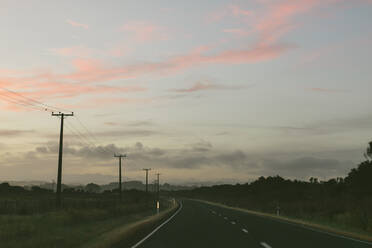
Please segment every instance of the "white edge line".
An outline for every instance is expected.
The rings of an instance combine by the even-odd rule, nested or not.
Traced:
[[[303,224],[295,223],[288,221],[283,220],[274,218],[275,217],[267,216],[263,216],[247,212],[234,209],[232,209],[228,207],[228,209],[244,213],[262,218],[270,219],[270,220],[287,224],[294,226],[300,227],[304,229],[311,230],[311,231],[329,235],[331,236],[340,238],[356,242],[365,244],[370,245],[372,244],[372,242],[361,240],[349,237],[342,235],[337,234],[329,232],[314,228],[311,227]],[[206,204],[213,205],[209,203],[208,203],[204,203]]]
[[[271,246],[264,242],[261,242],[260,245],[266,248],[271,248]]]
[[[371,242],[360,240],[342,235],[336,234],[331,232],[325,231],[308,226],[305,224],[293,223],[289,221],[282,220],[276,219],[272,217],[265,217],[272,220],[286,224],[287,224],[309,230],[311,231],[320,233],[335,237],[344,239],[360,243],[371,245],[372,243],[372,242]]]
[[[248,233],[248,231],[244,228],[241,230],[246,233]]]
[[[180,203],[180,206],[178,210],[170,217],[156,228],[150,233],[137,243],[135,245],[131,246],[131,248],[135,248],[137,247],[145,241],[157,231],[163,226],[166,224],[180,212],[183,206],[181,201]]]

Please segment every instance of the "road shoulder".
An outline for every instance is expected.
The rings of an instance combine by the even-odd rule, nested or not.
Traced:
[[[187,199],[190,200],[197,201],[203,203],[220,207],[237,211],[243,212],[261,217],[268,218],[278,221],[293,225],[297,225],[303,228],[305,228],[313,231],[325,233],[332,236],[336,236],[365,243],[372,245],[372,237],[370,236],[353,233],[339,230],[318,224],[305,221],[286,217],[281,216],[277,216],[273,214],[269,214],[235,207],[228,206],[220,203],[213,202],[197,199]]]
[[[100,248],[129,247],[139,241],[144,236],[165,219],[172,215],[178,208],[178,204],[176,203],[168,209],[160,213],[140,219],[136,221],[116,228],[108,232],[103,233],[80,248]]]

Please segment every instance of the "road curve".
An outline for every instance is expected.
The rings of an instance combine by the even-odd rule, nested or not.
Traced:
[[[185,200],[181,211],[168,222],[137,246],[139,248],[182,248],[215,247],[274,248],[323,248],[328,248],[332,247],[343,248],[372,248],[372,243],[364,242],[307,229],[299,226],[277,221],[269,218],[260,217],[243,212],[224,208],[200,202]]]

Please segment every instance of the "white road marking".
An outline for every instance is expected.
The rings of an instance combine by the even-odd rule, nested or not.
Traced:
[[[226,217],[223,218],[226,220],[228,220],[228,218]]]
[[[230,223],[234,225],[237,223],[233,221]]]
[[[356,242],[365,244],[372,245],[372,242],[360,240],[353,238],[345,236],[338,234],[333,233],[310,227],[303,224],[295,223],[289,221],[276,219],[272,217],[263,217],[261,218],[266,218],[271,220],[274,221],[298,227],[309,230],[315,232],[320,233],[331,236],[348,240]]]
[[[246,233],[248,233],[248,230],[247,230],[243,228],[242,231]]]
[[[321,233],[327,235],[352,241],[364,244],[371,245],[372,245],[372,242],[361,240],[360,240],[342,235],[341,234],[337,234],[326,231],[325,231],[300,224],[287,221],[283,220],[276,219],[272,217],[270,217],[260,216],[255,214],[251,214],[251,215],[258,216],[262,218],[270,219],[270,220],[282,223],[287,224],[305,229],[315,232]],[[205,202],[203,203],[206,204],[213,205],[213,204]],[[241,210],[236,210],[235,208],[235,211],[242,212]],[[225,208],[227,207],[222,207]]]
[[[169,218],[164,222],[161,224],[156,228],[149,234],[137,243],[130,248],[135,248],[137,247],[145,241],[150,237],[163,226],[166,224],[180,212],[183,206],[181,201],[180,203],[180,206],[178,210]]]
[[[271,246],[264,242],[262,242],[259,244],[265,248],[271,248]]]

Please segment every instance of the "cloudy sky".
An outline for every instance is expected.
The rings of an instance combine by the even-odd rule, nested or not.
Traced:
[[[0,0],[0,180],[41,180],[50,181],[56,178],[59,129],[60,119],[52,117],[47,105],[73,111],[76,115],[65,120],[65,140],[63,178],[65,182],[84,183],[91,181],[102,183],[116,180],[118,164],[112,153],[128,153],[128,158],[124,161],[125,179],[144,179],[143,167],[152,168],[152,181],[155,172],[160,172],[164,181],[172,183],[219,182],[247,182],[260,176],[279,175],[290,178],[307,179],[314,176],[323,179],[346,175],[348,171],[363,160],[363,151],[372,137],[372,109],[371,104],[372,80],[371,68],[372,46],[372,0],[324,0],[174,1],[170,0],[148,1],[16,1]]]

